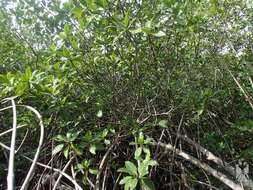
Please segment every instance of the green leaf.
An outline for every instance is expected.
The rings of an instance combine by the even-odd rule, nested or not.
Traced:
[[[121,180],[119,183],[121,185],[126,184],[124,183],[128,183],[126,182],[134,178],[133,177],[133,176],[127,176],[122,179]]]
[[[134,156],[137,161],[140,157],[142,152],[142,147],[138,147],[135,151],[135,156]]]
[[[89,169],[89,173],[94,174],[92,175],[97,175],[98,174],[98,170],[96,169]]]
[[[97,113],[97,117],[100,118],[104,115],[103,114],[102,110],[99,110]]]
[[[152,20],[148,20],[145,24],[145,28],[149,30],[151,30],[153,24]]]
[[[76,137],[77,138],[79,134],[77,133],[67,133],[67,137],[68,141],[73,142],[75,139],[76,141]]]
[[[127,11],[123,20],[123,23],[126,28],[128,28],[129,24],[129,11]]]
[[[149,173],[148,169],[148,165],[147,162],[141,162],[138,168],[138,172],[140,177],[143,177]]]
[[[69,147],[65,148],[67,149],[64,149],[63,153],[66,159],[67,157],[68,159],[69,153]]]
[[[126,168],[129,173],[130,174],[134,176],[137,176],[138,175],[136,166],[130,161],[126,161],[125,164],[125,166]]]
[[[68,132],[67,131],[66,138],[69,142],[70,140],[70,139],[72,135],[72,133]]]
[[[204,102],[200,104],[196,112],[197,112],[197,116],[199,116],[203,114],[205,107],[205,106]]]
[[[79,164],[76,165],[75,169],[77,169],[77,171],[80,171],[84,169],[84,166],[83,165],[79,163]]]
[[[143,145],[144,141],[144,136],[143,132],[140,132],[138,138],[138,144]]]
[[[65,35],[69,35],[71,31],[70,25],[69,24],[65,24],[64,27],[64,31]]]
[[[58,153],[63,149],[64,145],[65,144],[60,144],[58,145],[53,149],[52,154],[54,155]]]
[[[150,160],[150,156],[151,154],[149,148],[143,148],[144,153],[146,154],[145,159],[146,160]]]
[[[130,173],[125,167],[121,167],[123,168],[120,168],[117,170],[118,172],[127,173],[131,175],[131,171]]]
[[[83,138],[84,141],[89,142],[91,141],[93,137],[91,131],[87,131],[89,132],[86,132]]]
[[[96,5],[95,0],[85,0],[87,6],[91,11],[95,11],[96,9]]]
[[[166,120],[162,120],[157,124],[162,128],[167,128],[168,126],[168,121]]]
[[[240,131],[253,133],[253,120],[241,120],[243,121],[238,121],[232,126],[234,127],[240,130]]]
[[[79,156],[82,155],[82,149],[80,149],[77,145],[73,144],[72,145],[72,149],[74,150],[75,154]]]
[[[124,189],[127,190],[131,190],[135,189],[136,185],[137,187],[138,180],[135,178],[131,179],[129,179],[125,184]]]
[[[107,135],[109,131],[107,130],[109,129],[104,129],[101,135],[102,138],[105,138]]]
[[[146,145],[150,144],[153,140],[153,139],[148,137],[148,139],[147,137],[144,141],[145,146]]]
[[[143,28],[136,28],[138,29],[131,30],[129,31],[133,34],[137,34],[143,32],[142,29]]]
[[[88,169],[91,163],[91,160],[83,160],[82,162],[82,166],[83,165],[85,169]]]
[[[25,82],[29,82],[29,81],[32,76],[31,68],[29,67],[27,67],[24,74],[23,79]]]
[[[149,160],[148,163],[149,166],[154,166],[158,165],[157,161],[153,160]]]
[[[110,145],[111,144],[110,140],[106,139],[104,141],[105,145]]]
[[[75,7],[72,11],[73,14],[75,18],[80,19],[82,16],[82,10],[83,12],[82,8],[78,7]]]
[[[108,4],[107,0],[98,0],[97,4],[102,7],[105,8],[106,8]]]
[[[154,34],[153,35],[157,37],[161,37],[166,36],[166,33],[162,31],[160,31]]]
[[[19,96],[23,95],[24,93],[28,88],[28,83],[26,82],[20,82],[17,86],[15,92],[16,95]]]
[[[89,151],[93,154],[95,155],[96,153],[96,146],[97,145],[93,144],[89,147]]]
[[[155,187],[153,183],[149,178],[145,177],[141,179],[142,185],[142,186],[144,189],[145,190],[155,190]]]

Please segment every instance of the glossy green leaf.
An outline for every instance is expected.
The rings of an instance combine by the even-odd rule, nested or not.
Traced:
[[[166,36],[166,33],[162,31],[159,31],[159,32],[152,34],[157,37],[161,37]]]
[[[64,149],[63,153],[66,159],[67,158],[69,157],[69,149],[70,151],[69,147],[68,147]]]
[[[94,174],[92,175],[97,175],[98,174],[98,170],[96,169],[89,169],[89,173]]]
[[[125,165],[126,168],[129,173],[130,174],[134,176],[137,176],[138,175],[136,166],[134,165],[136,164],[131,163],[133,162],[127,161],[126,160]]]
[[[140,177],[142,177],[146,176],[149,172],[148,163],[146,162],[141,162],[138,168],[138,172]]]
[[[140,158],[142,151],[142,147],[138,147],[135,151],[135,155],[134,155],[136,160],[138,160]]]
[[[95,144],[92,144],[89,148],[90,153],[91,153],[95,155],[96,153],[97,148]]]
[[[82,8],[78,7],[75,7],[72,11],[72,12],[77,19],[80,19],[82,16],[82,12],[83,12]]]
[[[64,146],[64,144],[60,144],[58,145],[53,149],[52,154],[54,155],[62,151],[62,150]]]
[[[133,179],[130,179],[125,183],[124,190],[134,190],[136,188],[138,181],[136,178],[131,178]]]
[[[142,186],[144,189],[145,190],[155,190],[155,187],[153,183],[148,177],[145,177],[141,179],[142,185]]]
[[[100,118],[104,115],[103,114],[102,110],[99,110],[97,113],[97,117]]]
[[[166,120],[163,120],[159,121],[158,125],[162,128],[167,128],[168,126],[168,121]]]
[[[120,180],[119,184],[122,185],[127,183],[128,181],[133,179],[133,176],[128,176],[124,177],[124,178]]]

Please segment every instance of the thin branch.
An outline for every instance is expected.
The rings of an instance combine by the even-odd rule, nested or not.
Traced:
[[[185,135],[179,135],[179,138],[183,139],[185,141],[196,148],[203,154],[205,155],[207,160],[212,161],[221,167],[231,175],[236,178],[236,172],[234,167],[233,167],[229,164],[213,154],[213,153],[203,147],[197,143],[195,142]],[[242,181],[242,182],[245,187],[249,187],[253,188],[253,181],[250,179],[246,180],[248,181]]]
[[[55,168],[51,168],[50,166],[37,162],[36,163],[37,165],[48,169],[52,169],[52,170],[61,174],[76,186],[78,187],[78,190],[83,190],[72,177],[70,177],[67,173],[63,172],[60,170]],[[34,162],[34,158],[33,160],[27,157],[22,155],[22,157],[32,162]],[[10,148],[8,147],[5,149],[10,151]]]
[[[25,42],[31,50],[33,54],[34,54],[36,58],[35,65],[37,66],[38,61],[39,59],[39,55],[34,48],[30,42],[26,39],[16,30],[17,31],[14,31],[17,38],[20,40]]]
[[[19,146],[16,151],[16,153],[19,151],[25,141],[28,134],[28,130],[29,131],[27,128],[26,133]]]
[[[36,165],[36,161],[38,160],[39,154],[43,143],[44,133],[44,127],[42,119],[42,117],[38,111],[32,107],[31,106],[23,105],[17,105],[17,106],[26,108],[33,112],[37,117],[39,119],[40,133],[40,137],[39,142],[36,153],[35,154],[34,159],[26,177],[22,185],[20,190],[26,190],[30,180],[30,178],[34,170]],[[15,115],[13,112],[13,119],[16,119],[16,106],[14,100],[12,100],[16,97],[11,97],[13,98],[9,98],[2,100],[3,102],[9,99],[12,101],[12,106],[7,107],[6,109],[12,108],[14,110],[15,108]],[[13,165],[10,166],[10,162],[14,162],[14,158],[15,157],[11,158],[11,154],[16,154],[15,153],[15,141],[14,143],[14,147],[11,146],[13,146],[11,143],[10,159],[9,160],[9,168],[12,167],[13,169]],[[15,123],[15,129],[13,123],[13,128],[12,130],[15,135],[15,139],[16,137],[16,120]],[[8,172],[8,179],[7,177],[8,182],[9,187],[10,186],[11,180]],[[13,138],[12,136],[12,140],[13,142]],[[13,188],[9,189],[12,190]],[[14,121],[13,122],[14,124]],[[6,135],[6,132],[5,133]],[[13,150],[13,153],[12,152]],[[13,181],[12,182],[13,184]]]
[[[100,163],[97,176],[96,175],[95,190],[99,190],[100,188],[100,177],[104,168],[109,155],[110,155],[110,153],[114,147],[115,145],[118,141],[119,135],[108,149],[104,156],[103,157]]]
[[[8,109],[11,109],[12,107],[13,106],[9,106],[5,107],[1,109],[0,110],[0,111],[4,111]],[[4,103],[6,103],[5,101]]]
[[[102,186],[102,190],[103,190],[107,189],[105,187],[107,177],[108,167],[105,169],[103,180]]]
[[[54,185],[53,190],[57,190],[56,189],[63,175],[62,174],[61,172],[57,179]],[[72,157],[67,163],[63,169],[62,172],[65,172],[68,167],[71,163],[74,157]]]
[[[14,188],[14,166],[15,148],[16,135],[17,121],[17,116],[16,107],[15,103],[14,98],[10,98],[12,106],[13,114],[13,124],[12,131],[11,144],[9,156],[8,174],[7,179],[7,189],[9,190],[13,190]]]
[[[73,179],[76,180],[76,173],[75,175],[73,164],[71,166],[71,171]],[[79,187],[75,186],[75,190],[78,190],[78,188]]]
[[[5,131],[1,133],[0,132],[0,137],[5,135],[13,131],[13,128],[10,129]],[[15,128],[18,129],[23,127],[28,125],[19,125]]]
[[[0,142],[0,146],[5,149],[9,151],[10,151],[10,147],[9,147],[6,145]],[[16,153],[16,152],[15,151],[15,153]]]
[[[44,127],[42,119],[42,117],[38,111],[32,107],[31,106],[23,105],[19,105],[26,108],[30,110],[36,115],[39,120],[40,132],[40,137],[39,142],[36,153],[35,154],[32,164],[24,181],[22,185],[20,190],[24,190],[27,189],[28,184],[30,180],[30,178],[35,168],[37,160],[38,160],[39,154],[43,143],[44,133]]]
[[[46,167],[40,175],[40,177],[37,184],[36,183],[36,187],[37,185],[36,190],[40,190],[41,188],[39,187],[43,186],[42,187],[46,185],[44,184],[48,184],[48,181],[46,177],[46,180],[43,180],[44,175],[46,171]],[[51,158],[48,163],[47,165],[48,165],[52,162],[53,158]]]
[[[253,111],[253,103],[250,97],[247,93],[243,88],[239,82],[232,73],[228,68],[228,70],[231,76],[237,85],[240,90],[243,94],[245,98],[246,101],[248,102],[252,109]]]
[[[251,77],[249,77],[249,80],[252,88],[253,90],[253,81]]]
[[[173,147],[171,144],[167,144],[160,142],[152,142],[152,145],[155,146],[159,146],[170,151],[176,152],[175,153],[179,156],[189,161],[196,166],[203,169],[204,170],[209,173],[214,177],[216,178],[234,190],[243,190],[243,187],[242,187],[227,177],[227,176],[220,172],[214,169],[208,165],[200,161],[196,158],[178,149]]]
[[[51,170],[52,168],[52,170],[61,174],[71,182],[72,182],[72,184],[78,187],[78,190],[83,190],[83,188],[81,188],[81,186],[77,184],[77,182],[70,176],[66,173],[61,171],[61,170],[54,168],[53,168],[50,166],[48,166],[44,164],[37,162],[36,163],[37,165]],[[25,156],[21,156],[32,162],[33,160]]]
[[[200,145],[189,138],[185,135],[179,135],[179,137],[191,145],[198,149],[201,153],[205,155],[207,160],[212,161],[218,165],[222,167],[228,172],[232,175],[235,176],[235,169],[227,163],[222,161],[219,157],[216,156],[211,152]]]

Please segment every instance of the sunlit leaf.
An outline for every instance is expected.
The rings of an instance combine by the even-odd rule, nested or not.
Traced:
[[[54,155],[60,152],[60,150],[61,152],[64,146],[64,144],[60,144],[58,145],[53,149],[52,154]]]

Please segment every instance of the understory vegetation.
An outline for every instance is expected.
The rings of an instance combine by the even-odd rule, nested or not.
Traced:
[[[67,0],[0,0],[0,181],[0,189],[27,189],[56,190],[81,189],[112,190],[123,189],[128,190],[139,189],[143,190],[184,189],[252,189],[253,145],[252,137],[253,131],[253,2],[249,0]],[[245,171],[245,177],[238,175],[238,166],[242,162],[240,169]]]

